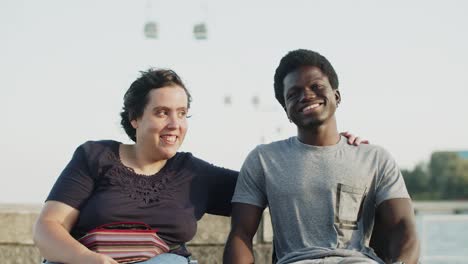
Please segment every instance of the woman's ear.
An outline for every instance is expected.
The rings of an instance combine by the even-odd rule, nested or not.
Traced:
[[[130,122],[133,128],[136,129],[138,128],[138,123],[136,119],[132,120]]]

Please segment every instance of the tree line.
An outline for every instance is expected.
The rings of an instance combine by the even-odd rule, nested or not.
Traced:
[[[413,200],[468,200],[468,159],[463,157],[459,152],[433,152],[428,163],[420,163],[411,170],[403,169],[402,173],[406,183],[409,192]]]

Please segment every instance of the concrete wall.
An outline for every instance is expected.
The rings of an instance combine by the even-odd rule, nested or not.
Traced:
[[[38,250],[33,244],[32,237],[32,227],[42,206],[36,205],[0,204],[0,264],[37,264],[42,260]],[[189,244],[189,248],[195,258],[201,264],[213,264],[222,263],[222,255],[225,243],[230,227],[230,218],[207,215],[198,223],[198,229],[196,237]],[[263,264],[271,263],[271,238],[272,240],[271,227],[268,212],[264,212],[267,220],[262,222],[254,241],[254,251],[256,259],[256,263]]]
[[[32,236],[32,226],[39,213],[41,206],[36,205],[0,204],[0,264],[36,264],[40,262],[41,258],[37,248],[33,245]],[[214,264],[221,263],[223,249],[230,227],[230,218],[207,215],[198,223],[198,231],[196,237],[189,243],[189,247],[195,258],[202,264]],[[256,263],[263,264],[271,263],[272,248],[271,243],[273,238],[269,212],[265,211],[264,216],[254,241],[254,251],[256,258]],[[464,201],[460,202],[449,202],[441,201],[439,202],[415,202],[415,211],[418,213],[428,213],[441,212],[450,214],[453,213],[468,212],[468,202]]]

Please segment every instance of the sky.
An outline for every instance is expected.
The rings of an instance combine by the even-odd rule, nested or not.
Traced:
[[[410,169],[419,163],[428,161],[432,152],[439,150],[468,150],[468,108],[465,102],[468,97],[468,1],[444,1],[306,0],[275,1],[219,0],[190,1],[108,0],[97,1],[29,0],[0,0],[0,109],[3,114],[0,141],[0,203],[42,203],[76,147],[88,140],[113,139],[126,143],[130,142],[119,125],[119,114],[124,93],[140,71],[153,67],[173,68],[182,77],[193,97],[189,130],[181,151],[186,151],[217,165],[238,170],[247,154],[258,144],[294,136],[296,131],[275,99],[273,91],[273,74],[280,60],[288,51],[301,48],[318,51],[329,59],[339,76],[342,101],[337,111],[339,131],[349,131],[387,149],[402,168]],[[192,31],[195,23],[206,22],[208,33],[207,40],[195,40]],[[144,38],[143,27],[150,20],[158,24],[159,34],[157,39]],[[231,97],[231,105],[224,104],[224,97]],[[252,104],[253,98],[258,98],[259,105]]]

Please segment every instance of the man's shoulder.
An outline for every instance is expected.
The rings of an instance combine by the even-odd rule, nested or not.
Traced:
[[[290,146],[290,138],[276,141],[270,143],[257,145],[254,149],[252,149],[245,159],[243,167],[248,166],[256,166],[262,161],[277,160],[281,158]]]
[[[379,145],[373,144],[361,144],[358,146],[351,145],[347,144],[346,147],[347,151],[355,152],[356,154],[369,155],[373,156],[374,155],[386,157],[390,157],[390,153],[383,147]]]
[[[261,144],[257,146],[254,150],[254,151],[261,152],[267,152],[265,153],[271,152],[275,152],[279,150],[283,150],[286,148],[290,147],[293,139],[294,139],[294,137],[290,137],[290,138],[275,141],[265,144]]]

